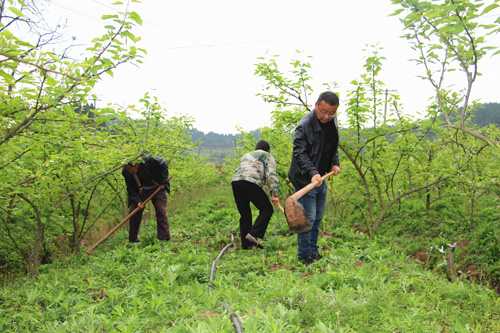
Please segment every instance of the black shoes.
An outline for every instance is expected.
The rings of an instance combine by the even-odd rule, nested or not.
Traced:
[[[254,246],[260,249],[264,249],[264,246],[254,237],[249,233],[245,236],[245,239],[252,243],[253,245]],[[250,249],[250,246],[249,247]]]
[[[304,259],[302,259],[302,263],[306,266],[307,266],[318,260],[322,259],[322,256],[318,253],[311,255]]]
[[[323,258],[319,253],[315,253],[317,254],[314,254],[311,256],[314,261],[317,261]]]
[[[311,264],[315,261],[311,256],[308,257],[302,260],[302,262],[305,266],[309,266]]]

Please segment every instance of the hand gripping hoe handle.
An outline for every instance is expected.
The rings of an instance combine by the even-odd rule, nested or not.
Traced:
[[[292,198],[297,201],[299,199],[305,195],[313,189],[318,186],[319,181],[315,181],[317,182],[313,182],[306,186],[301,189],[292,195],[291,198]],[[321,181],[323,181],[327,179],[329,177],[335,173],[332,171],[330,171],[330,172],[321,177]]]

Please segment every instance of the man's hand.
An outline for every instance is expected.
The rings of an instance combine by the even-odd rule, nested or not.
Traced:
[[[139,202],[141,203],[138,203],[138,207],[141,207],[139,208],[144,209],[145,206],[143,202]]]
[[[319,182],[316,187],[318,187],[322,185],[323,180],[322,180],[320,175],[318,173],[311,178],[311,183]],[[333,171],[333,175],[338,175],[341,171],[339,166],[335,165],[334,165],[331,170],[332,173]]]
[[[273,203],[276,207],[279,203],[279,199],[272,191],[271,193],[271,199],[272,205]]]
[[[317,174],[315,175],[311,178],[311,183],[319,182],[318,183],[316,187],[322,186],[321,185],[323,181],[321,180],[321,176],[318,174]]]

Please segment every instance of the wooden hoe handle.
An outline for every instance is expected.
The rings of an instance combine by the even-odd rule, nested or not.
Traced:
[[[284,213],[284,209],[283,208],[278,201],[278,206],[280,210]]]
[[[317,182],[313,182],[306,186],[301,189],[292,195],[291,198],[297,201],[299,199],[310,191],[318,185],[320,181],[315,181]],[[326,179],[330,176],[334,174],[334,173],[335,172],[331,171],[330,172],[321,177],[321,181],[327,180]]]

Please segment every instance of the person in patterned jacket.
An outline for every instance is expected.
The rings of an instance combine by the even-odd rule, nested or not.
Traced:
[[[268,142],[264,140],[260,140],[256,145],[255,150],[246,154],[241,158],[240,163],[234,174],[231,184],[236,205],[240,215],[240,236],[243,249],[249,249],[255,247],[263,249],[263,245],[258,240],[258,238],[263,239],[273,212],[273,208],[271,204],[268,196],[264,190],[264,186],[267,181],[271,196],[271,200],[274,205],[278,205],[279,201],[278,197],[279,193],[279,181],[276,172],[276,165],[274,157],[270,153],[270,146]],[[253,225],[250,202],[259,210],[259,214]]]

